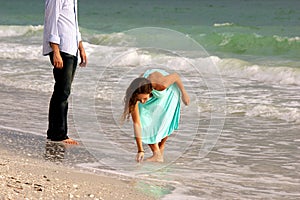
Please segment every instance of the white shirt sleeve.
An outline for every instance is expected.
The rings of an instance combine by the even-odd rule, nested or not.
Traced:
[[[54,43],[59,45],[60,51],[76,56],[78,51],[78,45],[81,40],[81,35],[79,31],[77,16],[77,0],[45,0],[45,18],[44,27],[43,50],[43,55],[47,55],[53,51],[49,43]]]
[[[47,27],[48,34],[48,38],[44,38],[46,39],[46,42],[50,42],[58,44],[60,44],[60,39],[58,31],[58,23],[57,25],[59,15],[60,7],[60,0],[46,0],[45,7],[45,23],[47,24],[48,28]]]

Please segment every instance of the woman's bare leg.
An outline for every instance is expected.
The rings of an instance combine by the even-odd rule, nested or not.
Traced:
[[[166,136],[166,137],[162,139],[162,140],[158,145],[162,156],[163,158],[164,154],[165,144],[168,138],[168,136]]]
[[[152,153],[153,151],[153,155],[150,157],[146,159],[146,161],[155,162],[163,162],[163,157],[160,151],[159,145],[157,144],[149,144],[149,148],[150,146]]]

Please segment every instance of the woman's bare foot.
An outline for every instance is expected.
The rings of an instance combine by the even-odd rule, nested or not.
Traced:
[[[164,146],[162,147],[160,147],[160,151],[162,158],[164,155],[164,148],[165,150]]]
[[[70,138],[63,140],[62,142],[66,144],[77,145],[79,144],[77,141]]]
[[[163,162],[164,160],[163,156],[161,155],[160,151],[156,151],[158,152],[153,152],[153,156],[150,157],[146,159],[146,161],[153,162]]]

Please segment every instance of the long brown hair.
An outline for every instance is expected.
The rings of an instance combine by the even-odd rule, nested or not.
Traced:
[[[122,117],[122,121],[124,121],[127,119],[129,119],[130,115],[133,111],[137,101],[138,101],[137,96],[140,94],[149,94],[151,93],[153,88],[151,83],[148,79],[141,77],[140,77],[133,80],[128,88],[127,87],[126,93],[124,99],[124,111]]]

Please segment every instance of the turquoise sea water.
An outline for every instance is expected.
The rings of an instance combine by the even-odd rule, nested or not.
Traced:
[[[112,2],[106,1],[87,0],[79,2],[80,25],[87,40],[93,32],[108,34],[125,31],[131,29],[143,27],[158,27],[169,28],[189,35],[201,44],[211,53],[221,55],[233,54],[251,56],[275,56],[298,60],[299,44],[299,23],[300,19],[299,2],[295,0],[282,1],[278,0],[258,1],[237,0],[223,1],[194,0],[182,1],[178,0],[166,1],[139,1],[133,0],[125,1],[117,0]],[[1,1],[0,24],[5,25],[43,25],[43,1],[39,0],[21,1],[13,0],[11,1]],[[104,42],[102,38],[98,43]]]
[[[221,1],[217,0],[155,1],[134,0],[120,1],[79,0],[79,22],[89,60],[89,66],[85,69],[78,69],[74,84],[70,108],[70,135],[82,141],[83,147],[63,150],[65,157],[59,160],[89,169],[138,179],[137,188],[147,191],[164,199],[300,199],[300,156],[299,152],[300,144],[300,62],[299,58],[300,42],[300,2],[295,0],[281,1],[277,0],[261,1],[235,0]],[[18,1],[14,0],[6,1],[0,0],[0,110],[1,145],[14,149],[14,136],[17,141],[16,145],[27,154],[43,157],[41,150],[48,152],[44,139],[47,125],[48,104],[53,85],[52,71],[48,58],[41,55],[43,24],[43,1],[37,0]],[[191,96],[192,104],[188,107],[183,107],[180,128],[167,143],[165,163],[136,165],[133,160],[136,151],[130,122],[122,126],[118,120],[122,107],[122,97],[127,84],[146,69],[152,67],[160,67],[180,74]],[[96,159],[87,158],[86,150]],[[146,156],[150,156],[150,150],[146,148]]]

